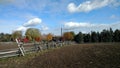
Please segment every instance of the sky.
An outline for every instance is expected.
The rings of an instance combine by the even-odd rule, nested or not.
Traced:
[[[69,31],[73,31],[76,33],[80,32],[80,31],[84,33],[88,33],[92,31],[101,31],[104,29],[109,29],[110,27],[114,30],[116,29],[120,29],[120,0],[0,0],[0,33],[10,33],[10,34],[15,31],[21,31],[25,32],[28,28],[35,28],[39,29],[42,34],[44,34],[51,33],[55,35],[59,35],[61,34],[60,31],[62,27],[63,31],[64,32]]]

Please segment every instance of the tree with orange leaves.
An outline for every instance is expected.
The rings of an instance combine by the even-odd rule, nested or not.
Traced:
[[[36,37],[35,40],[35,41],[40,42],[41,40],[41,38],[40,37]]]
[[[63,38],[68,41],[75,39],[74,38],[74,34],[73,36],[72,32],[66,32],[63,34]]]
[[[47,37],[47,41],[51,41],[53,37],[54,36],[50,33],[45,37]]]

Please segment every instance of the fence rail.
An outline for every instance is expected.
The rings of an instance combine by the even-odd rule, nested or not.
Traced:
[[[40,42],[42,43],[26,43],[28,44],[24,43],[26,44],[19,43],[16,39],[16,41],[18,45],[18,48],[10,49],[0,50],[0,58],[10,57],[15,56],[25,56],[27,54],[32,52],[36,52],[48,49],[53,48],[60,47],[64,45],[68,45],[68,43],[58,42],[54,42],[44,43]],[[16,46],[17,46],[17,45],[16,45]]]

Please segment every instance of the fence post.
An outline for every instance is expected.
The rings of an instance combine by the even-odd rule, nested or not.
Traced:
[[[25,57],[24,51],[25,53],[24,48],[23,46],[22,43],[19,42],[17,38],[16,41],[18,45],[18,47],[23,57],[24,55]]]
[[[40,43],[34,43],[36,53],[37,52],[42,51],[42,46],[41,48]]]

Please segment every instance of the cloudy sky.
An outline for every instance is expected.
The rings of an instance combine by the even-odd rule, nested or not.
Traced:
[[[80,31],[85,32],[96,31],[100,31],[103,29],[109,29],[110,27],[114,29],[120,29],[120,0],[0,0],[0,34],[1,32],[8,33],[12,33],[13,31],[20,30],[24,32],[26,29],[31,28],[37,28],[43,33],[52,33],[56,35],[59,35],[60,33],[60,27],[64,28],[63,29],[63,31],[75,31],[76,33]]]

